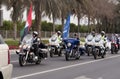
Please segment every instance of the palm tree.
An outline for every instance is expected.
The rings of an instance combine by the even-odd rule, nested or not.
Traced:
[[[80,20],[82,17],[83,15],[84,17],[84,0],[76,0],[77,3],[77,7],[73,10],[75,10],[75,15],[77,15],[78,21],[78,32],[80,32]]]
[[[45,10],[45,14],[51,19],[51,15],[52,16],[53,22],[53,32],[55,32],[55,22],[57,18],[60,18],[60,10],[61,2],[63,1],[59,0],[50,0],[47,2],[48,6],[47,4],[48,9]]]
[[[40,34],[41,28],[41,21],[42,15],[46,15],[50,18],[52,14],[53,18],[53,26],[55,21],[55,20],[58,16],[59,17],[60,12],[59,11],[60,7],[59,9],[59,2],[62,0],[35,0],[33,1],[35,13],[35,25],[36,29],[37,27],[39,28],[35,30],[39,30],[38,31],[41,37],[41,32]],[[54,32],[55,30],[55,25],[54,27]]]
[[[75,0],[64,0],[63,2],[62,0],[61,11],[61,17],[62,27],[64,27],[64,21],[69,13],[72,15],[73,13],[74,15],[74,11],[73,11],[75,7],[76,9],[77,5],[77,4]]]
[[[24,10],[23,1],[24,0],[5,0],[3,1],[4,5],[8,6],[7,7],[7,10],[10,10],[12,7],[13,9],[11,13],[11,17],[14,25],[14,38],[16,41],[17,35],[17,22],[20,18],[20,15],[21,17]]]

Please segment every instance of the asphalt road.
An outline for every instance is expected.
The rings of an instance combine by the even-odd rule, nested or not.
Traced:
[[[89,56],[81,56],[80,60],[76,60],[72,59],[69,61],[65,61],[65,59],[64,55],[61,57],[54,56],[53,58],[49,58],[48,56],[48,59],[42,61],[40,65],[31,64],[25,65],[27,66],[21,67],[19,66],[18,57],[16,54],[12,54],[11,57],[11,62],[13,65],[14,66],[12,75],[12,79],[120,79],[120,54],[114,55],[109,54],[111,53],[107,53],[107,55],[105,59],[99,59],[95,60],[94,61],[93,56],[87,57]]]

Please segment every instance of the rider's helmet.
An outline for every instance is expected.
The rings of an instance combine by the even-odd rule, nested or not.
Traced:
[[[106,34],[105,33],[104,31],[101,31],[101,34],[102,36]]]
[[[92,31],[91,33],[94,37],[95,35],[95,31]]]
[[[114,35],[117,37],[120,35],[116,34]]]
[[[37,37],[38,36],[38,32],[37,31],[33,31],[33,36]]]
[[[78,38],[78,34],[76,32],[74,35],[74,38]]]
[[[57,34],[60,35],[61,35],[61,31],[57,31]]]

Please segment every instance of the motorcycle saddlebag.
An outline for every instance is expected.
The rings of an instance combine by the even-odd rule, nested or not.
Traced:
[[[48,57],[47,53],[48,53],[47,49],[39,49],[39,53],[42,58],[47,58]]]

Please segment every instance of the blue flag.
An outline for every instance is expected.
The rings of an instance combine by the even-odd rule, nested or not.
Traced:
[[[63,39],[70,37],[69,36],[70,24],[70,13],[67,18],[66,22],[63,29]]]

